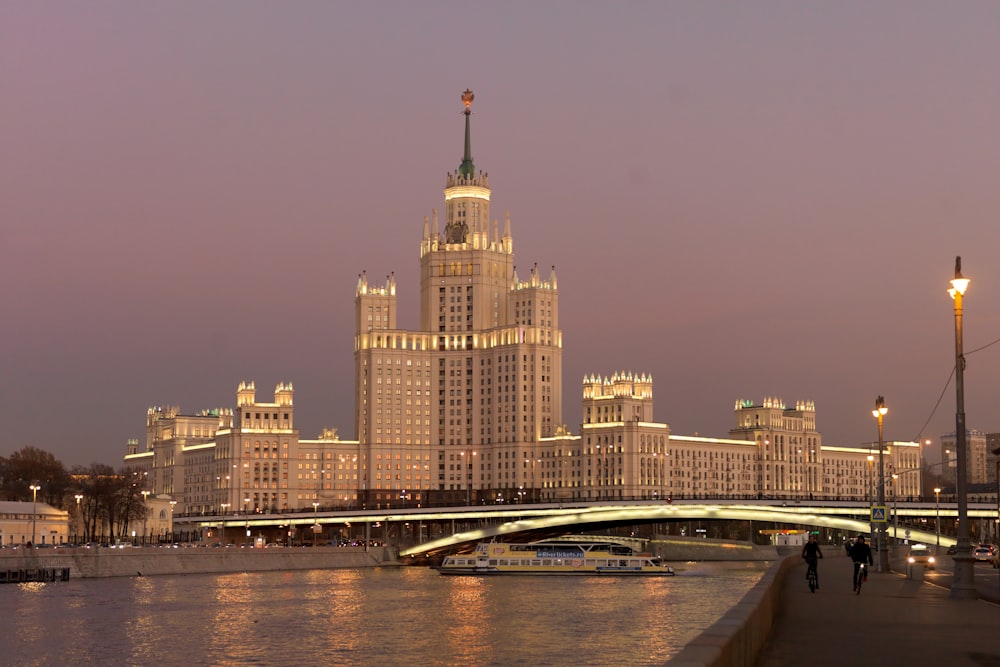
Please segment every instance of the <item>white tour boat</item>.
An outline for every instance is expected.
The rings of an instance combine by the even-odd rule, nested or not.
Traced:
[[[513,543],[493,542],[477,544],[475,552],[448,556],[437,569],[444,575],[539,574],[670,576],[674,574],[673,568],[661,562],[660,557],[641,551],[642,541],[628,538],[584,536],[571,536],[526,543]]]

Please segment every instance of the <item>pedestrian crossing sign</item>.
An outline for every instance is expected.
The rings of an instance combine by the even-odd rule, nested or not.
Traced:
[[[871,522],[878,522],[883,523],[887,522],[886,515],[886,506],[873,506],[871,509]]]

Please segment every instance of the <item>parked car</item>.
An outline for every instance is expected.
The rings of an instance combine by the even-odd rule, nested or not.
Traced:
[[[908,564],[919,564],[930,570],[934,570],[936,566],[936,562],[928,546],[923,544],[912,544],[908,558]]]

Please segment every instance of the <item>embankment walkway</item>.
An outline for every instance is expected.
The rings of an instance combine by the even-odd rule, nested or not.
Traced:
[[[733,609],[684,648],[669,664],[674,667],[831,667],[883,665],[946,667],[1000,667],[1000,600],[953,600],[949,590],[918,578],[911,579],[898,572],[872,573],[859,596],[852,591],[853,563],[838,549],[819,562],[820,590],[810,593],[805,578],[806,565],[796,553],[777,562]]]
[[[952,667],[1000,667],[1000,606],[983,600],[971,601],[950,599],[949,590],[924,581],[909,579],[897,572],[871,573],[859,596],[852,591],[853,564],[845,555],[837,554],[820,560],[820,589],[814,594],[810,593],[805,580],[805,564],[800,562],[787,569],[781,583],[778,610],[771,633],[757,661],[757,667],[814,667],[854,665],[886,665]]]

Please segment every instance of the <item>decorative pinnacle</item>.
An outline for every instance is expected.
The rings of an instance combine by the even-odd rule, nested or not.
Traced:
[[[464,114],[466,115],[465,126],[465,137],[464,154],[463,159],[458,171],[459,175],[464,178],[472,178],[475,174],[475,168],[473,162],[471,151],[471,133],[470,128],[471,108],[471,104],[474,98],[474,94],[470,89],[466,89],[463,93],[461,98],[465,106]]]

